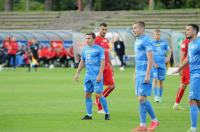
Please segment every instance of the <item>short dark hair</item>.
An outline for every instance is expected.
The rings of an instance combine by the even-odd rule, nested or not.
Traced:
[[[109,26],[105,23],[102,23],[99,25],[99,27],[104,26],[102,27],[106,27]]]
[[[196,24],[187,24],[187,26],[191,26],[196,32],[197,35],[199,31],[199,26]]]
[[[96,37],[95,33],[94,32],[90,32],[85,35],[91,35],[94,40]]]
[[[145,22],[141,21],[137,21],[139,22],[135,22],[134,24],[138,24],[142,27],[145,28]]]

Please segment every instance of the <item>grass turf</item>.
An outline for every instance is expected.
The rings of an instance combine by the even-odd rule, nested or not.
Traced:
[[[83,87],[83,83],[82,83],[84,72],[82,72],[81,80],[78,84],[72,79],[76,69],[66,68],[58,68],[50,70],[42,68],[35,72],[26,72],[26,69],[18,67],[16,71],[9,70],[0,72],[0,131],[5,132],[130,132],[132,128],[136,127],[139,123],[138,108],[138,102],[134,93],[133,72],[133,68],[127,68],[125,72],[120,72],[118,68],[115,68],[115,76],[116,88],[114,92],[108,97],[109,107],[111,114],[111,121],[104,121],[104,114],[97,114],[96,106],[93,107],[93,121],[83,121],[79,119],[85,115],[85,107]],[[163,102],[159,104],[153,103],[153,97],[148,98],[151,100],[157,116],[160,122],[160,125],[156,131],[159,132],[185,132],[190,126],[188,96],[188,88],[182,100],[181,105],[186,109],[183,111],[175,111],[171,109],[174,102],[177,89],[179,85],[179,76],[167,76],[165,83]],[[150,120],[148,116],[148,125]]]

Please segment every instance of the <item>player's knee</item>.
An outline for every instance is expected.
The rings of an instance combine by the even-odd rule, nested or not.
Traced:
[[[141,101],[141,103],[145,101],[146,99],[146,97],[144,96],[139,96],[138,99],[140,103]]]
[[[187,84],[181,84],[181,88],[186,89],[187,88]]]
[[[101,93],[96,93],[96,95],[99,99],[102,95]]]
[[[91,93],[86,93],[85,96],[85,98],[91,98]]]
[[[193,100],[190,100],[189,102],[190,106],[193,105],[197,105],[197,101]]]
[[[115,89],[115,85],[111,85],[110,88],[110,89],[114,90]]]

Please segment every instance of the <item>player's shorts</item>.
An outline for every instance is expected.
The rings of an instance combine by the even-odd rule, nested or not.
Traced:
[[[193,77],[195,78],[191,78],[190,85],[189,99],[192,100],[196,100],[200,101],[200,84],[199,86],[200,78],[198,77]]]
[[[135,85],[136,85],[135,92],[136,96],[151,96],[152,86],[152,84],[150,83],[146,83],[139,81],[136,80]]]
[[[103,91],[103,81],[98,82],[95,80],[89,80],[85,82],[84,85],[84,91],[90,93],[94,93],[92,92],[98,93],[102,93]]]
[[[184,70],[181,76],[181,83],[183,84],[187,84],[187,86],[190,82],[190,76],[189,72],[186,72]]]
[[[162,68],[153,68],[153,78],[157,78],[159,80],[165,80],[166,73],[166,69]]]
[[[110,67],[106,67],[108,68],[105,68],[103,73],[104,83],[103,81],[104,85],[108,86],[109,85],[114,85],[114,76],[113,71]]]

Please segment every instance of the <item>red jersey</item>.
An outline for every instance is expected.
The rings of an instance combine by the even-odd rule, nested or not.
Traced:
[[[18,45],[16,41],[11,41],[9,46],[8,49],[8,54],[15,55],[16,55],[16,54],[18,50]]]
[[[96,44],[102,47],[103,49],[104,47],[105,59],[105,66],[109,66],[110,64],[109,49],[109,42],[106,38],[99,36],[97,36],[95,40],[95,44]]]
[[[185,52],[184,56],[183,57],[182,59],[181,57],[182,61],[187,57],[188,51],[188,46],[190,42],[190,40],[189,39],[185,39],[184,41],[183,39],[183,43],[182,41],[180,48],[181,46],[181,52]],[[189,64],[188,64],[184,67],[183,72],[183,73],[189,75]]]

